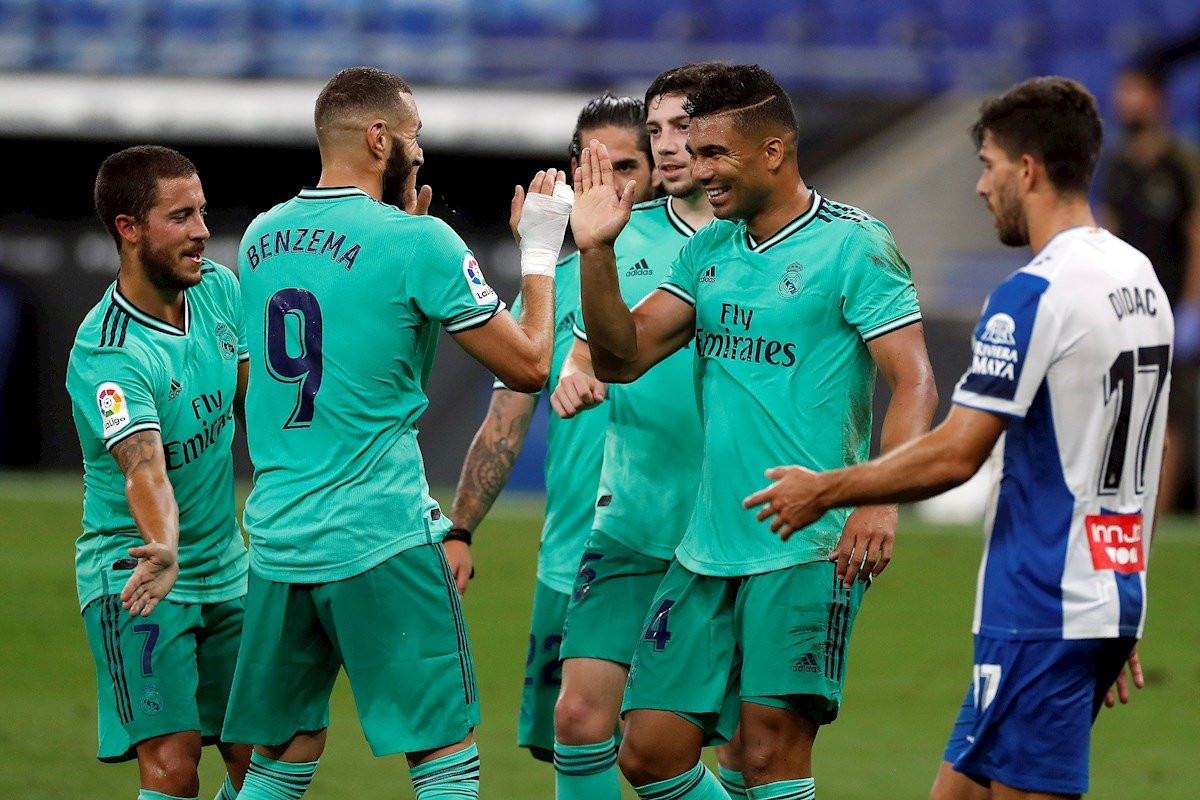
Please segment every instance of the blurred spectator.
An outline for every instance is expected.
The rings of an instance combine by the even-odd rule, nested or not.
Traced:
[[[1176,325],[1175,354],[1168,422],[1168,453],[1163,465],[1160,508],[1165,511],[1195,508],[1197,480],[1197,383],[1200,378],[1200,207],[1199,203],[1200,177],[1196,156],[1175,137],[1168,122],[1163,73],[1152,67],[1137,67],[1119,74],[1114,85],[1114,110],[1121,128],[1120,144],[1108,167],[1102,198],[1102,216],[1105,226],[1144,253],[1151,261],[1174,309]]]

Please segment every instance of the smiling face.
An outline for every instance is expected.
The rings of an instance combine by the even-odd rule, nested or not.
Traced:
[[[685,96],[681,94],[666,94],[652,98],[647,111],[646,124],[656,167],[661,177],[663,187],[668,194],[675,197],[685,197],[699,190],[700,186],[692,173],[693,158],[686,148],[691,121],[684,109]]]
[[[1019,190],[1019,176],[1023,166],[1021,162],[1012,160],[1002,147],[998,145],[990,131],[986,131],[978,153],[984,169],[976,185],[976,192],[983,198],[993,215],[999,239],[1005,245],[1017,247],[1028,245],[1030,241],[1029,227]]]
[[[179,291],[198,284],[201,279],[202,256],[209,233],[205,223],[206,203],[199,175],[193,174],[186,177],[158,180],[156,201],[139,221],[126,217],[137,230],[135,249],[148,280],[158,288],[167,291]]]
[[[721,219],[751,219],[766,207],[770,193],[770,176],[764,142],[738,127],[733,114],[714,114],[710,116],[693,118],[688,134],[688,149],[693,156],[692,177],[703,187],[713,208],[714,215]]]

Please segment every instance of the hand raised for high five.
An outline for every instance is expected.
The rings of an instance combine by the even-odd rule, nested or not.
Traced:
[[[411,215],[427,215],[432,199],[432,188],[428,185],[423,185],[418,190],[416,182],[419,166],[414,166],[405,182],[405,187],[402,200],[402,207],[405,212]]]
[[[611,247],[630,217],[636,185],[634,181],[629,181],[619,196],[615,189],[612,163],[605,145],[594,138],[581,153],[575,175],[576,202],[571,217],[571,227],[576,245],[581,251],[601,247]]]
[[[539,171],[532,180],[528,190],[528,194],[536,194],[555,195],[556,184],[565,184],[566,172],[552,168],[548,170]],[[515,241],[519,246],[521,242],[520,226],[527,192],[519,183],[515,188],[510,208],[510,229]]]

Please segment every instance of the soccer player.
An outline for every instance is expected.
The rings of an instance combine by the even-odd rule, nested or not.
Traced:
[[[141,800],[198,797],[201,745],[216,743],[229,771],[218,800],[234,799],[250,759],[250,747],[220,739],[242,624],[248,558],[235,512],[231,447],[235,413],[241,416],[248,370],[242,310],[237,279],[229,270],[204,258],[206,200],[194,164],[180,153],[164,147],[138,145],[109,156],[99,168],[94,193],[96,211],[118,247],[120,274],[80,325],[70,356],[66,381],[85,464],[83,532],[76,545],[77,586],[84,624],[97,669],[100,761],[117,762],[137,758],[141,775]]]
[[[569,212],[569,192],[554,171],[538,173],[524,202],[520,231],[524,307],[519,323],[504,309],[467,246],[443,221],[411,214],[382,201],[400,197],[424,157],[417,137],[422,124],[410,87],[401,78],[374,68],[352,67],[335,74],[317,97],[315,119],[322,166],[319,185],[257,217],[241,240],[239,263],[252,365],[247,407],[250,452],[257,476],[244,516],[252,545],[246,625],[225,728],[226,737],[257,744],[240,800],[299,798],[310,783],[326,740],[330,692],[340,667],[348,673],[363,729],[375,756],[406,753],[418,799],[478,796],[479,760],[471,732],[479,720],[476,681],[455,579],[470,574],[470,552],[461,540],[442,544],[451,523],[429,495],[414,424],[428,402],[424,392],[440,327],[515,391],[536,391],[547,379],[553,340],[554,271]]]
[[[562,681],[559,651],[566,609],[585,540],[591,529],[608,413],[605,405],[593,412],[568,419],[550,415],[545,466],[546,495],[545,518],[537,561],[537,575],[517,742],[539,760],[552,761],[554,708]],[[486,415],[466,456],[450,516],[467,541],[507,482],[523,444],[539,395],[515,392],[497,380]],[[641,100],[605,94],[590,101],[580,112],[570,146],[572,173],[583,143],[594,138],[607,144],[615,164],[614,183],[621,190],[630,179],[636,181],[640,194],[652,191],[651,159]],[[578,254],[560,260],[556,274],[554,354],[547,386],[556,386],[563,364],[576,340],[573,331],[579,316]],[[523,195],[519,187],[514,199],[512,225],[515,234]],[[512,310],[514,314],[522,304],[519,296]]]
[[[989,785],[994,798],[1078,797],[1087,791],[1090,727],[1109,688],[1129,661],[1140,683],[1134,651],[1145,620],[1146,567],[1161,464],[1170,376],[1173,317],[1162,286],[1146,256],[1096,225],[1088,203],[1089,185],[1101,147],[1101,124],[1095,100],[1083,86],[1066,78],[1034,78],[985,103],[972,131],[984,169],[975,190],[986,200],[1003,244],[1031,247],[1035,257],[991,292],[974,333],[972,364],[955,389],[952,411],[937,429],[873,462],[818,475],[797,466],[774,468],[767,475],[777,482],[746,499],[785,538],[831,509],[850,504],[924,499],[967,481],[991,454],[1004,465],[998,488],[990,497],[974,617],[975,659],[972,678],[933,790],[934,800],[966,800],[989,795],[976,784]],[[1123,702],[1128,689],[1118,681]]]
[[[742,500],[759,485],[764,470],[782,461],[837,466],[866,460],[871,436],[871,401],[876,367],[893,390],[881,437],[885,451],[926,431],[937,400],[910,271],[885,226],[858,209],[823,198],[803,183],[797,163],[795,114],[785,92],[761,67],[722,66],[687,96],[692,174],[704,187],[717,219],[687,241],[663,285],[630,311],[619,294],[613,246],[629,215],[631,198],[613,196],[603,147],[591,147],[583,161],[571,226],[581,251],[582,301],[597,378],[629,382],[680,348],[693,344],[704,436],[704,458],[695,513],[644,622],[623,703],[626,725],[619,765],[641,797],[680,800],[720,797],[697,760],[706,735],[727,736],[739,710],[748,798],[813,798],[811,752],[819,726],[834,720],[841,701],[848,641],[869,575],[878,575],[890,559],[897,514],[894,505],[832,511],[804,529],[795,542],[780,542],[742,510]],[[662,469],[679,469],[674,453],[668,453]]]
[[[618,799],[617,746],[613,735],[636,642],[643,635],[646,613],[695,506],[702,459],[700,419],[693,384],[691,350],[681,350],[631,384],[607,388],[594,377],[582,319],[575,329],[579,339],[551,399],[558,413],[571,417],[607,396],[610,409],[593,530],[587,537],[567,612],[562,647],[562,689],[555,712],[556,793],[559,800]],[[634,206],[629,223],[614,246],[622,302],[631,307],[657,288],[684,244],[713,217],[707,198],[691,174],[686,145],[689,120],[682,106],[687,93],[700,86],[710,65],[684,66],[661,74],[647,89],[645,126],[667,196]],[[670,454],[671,469],[663,469],[664,454]]]

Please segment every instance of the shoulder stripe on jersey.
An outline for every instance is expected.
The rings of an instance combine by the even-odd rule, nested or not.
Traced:
[[[149,430],[161,431],[159,423],[154,421],[145,421],[131,426],[112,438],[105,441],[105,447],[109,450],[132,435],[138,433]]]
[[[127,331],[130,319],[129,315],[124,315],[120,331],[119,339],[116,346],[120,348],[124,346]]]
[[[110,304],[106,312],[101,325],[101,333],[99,345],[102,347],[106,346],[107,335],[107,331],[110,319],[116,307],[111,301]]]
[[[688,292],[677,285],[670,283],[663,283],[657,288],[673,295],[677,297],[690,305],[695,306],[696,302],[695,298]]]
[[[342,187],[304,187],[297,197],[301,199],[316,200],[323,200],[342,199],[352,197],[370,197],[362,189],[352,186]]]
[[[113,299],[121,311],[142,325],[151,329],[165,334],[177,336],[186,336],[190,328],[190,305],[186,290],[183,294],[184,325],[182,329],[139,310],[114,287],[113,294]]]
[[[238,354],[238,359],[237,359],[239,363],[249,361],[250,357],[249,350]]]
[[[824,204],[824,198],[817,193],[814,188],[812,192],[812,202],[809,209],[777,232],[760,243],[756,243],[747,230],[746,236],[749,246],[753,251],[761,253],[778,244],[805,227],[817,217]]]
[[[507,307],[503,301],[497,301],[496,306],[477,312],[473,312],[456,319],[444,322],[443,326],[446,331],[453,334],[479,327],[485,324]]]
[[[673,206],[673,198],[667,197],[664,207],[666,211],[666,215],[669,221],[679,232],[685,236],[690,237],[696,232],[675,210]]]
[[[921,312],[916,311],[886,323],[877,326],[862,334],[862,338],[865,343],[879,337],[916,323],[921,322],[922,319]]]

